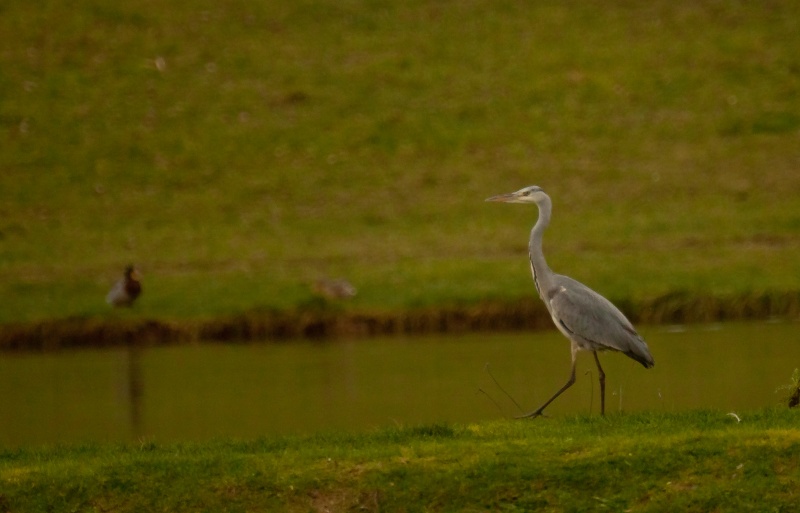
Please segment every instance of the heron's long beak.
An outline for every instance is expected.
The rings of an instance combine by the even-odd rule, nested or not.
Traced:
[[[486,199],[485,201],[490,202],[488,201],[495,202],[508,202],[512,201],[517,198],[516,193],[508,193],[506,194],[497,195]]]

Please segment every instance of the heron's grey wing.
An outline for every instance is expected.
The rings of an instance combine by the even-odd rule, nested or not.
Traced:
[[[554,318],[587,349],[610,349],[619,351],[636,360],[646,367],[653,367],[653,359],[645,342],[625,316],[607,299],[581,283],[568,277],[559,275],[554,282],[554,287],[547,293]]]

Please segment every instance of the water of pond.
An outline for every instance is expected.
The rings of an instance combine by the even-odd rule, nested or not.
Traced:
[[[433,337],[367,339],[318,343],[302,342],[274,344],[173,346],[160,348],[91,350],[45,354],[0,354],[0,448],[77,441],[173,440],[201,440],[219,436],[249,438],[267,434],[307,433],[323,430],[365,430],[381,426],[442,422],[465,422],[514,416],[520,412],[487,372],[487,364],[497,382],[526,410],[539,405],[565,382],[569,371],[569,344],[558,332],[454,335]],[[641,328],[657,363],[650,371],[617,352],[600,355],[607,375],[607,413],[644,410],[675,411],[696,408],[742,411],[778,404],[777,386],[789,383],[793,370],[800,365],[800,324],[787,322],[696,326],[681,328],[645,327]],[[599,412],[597,372],[590,354],[580,354],[577,383],[547,409],[550,416]]]

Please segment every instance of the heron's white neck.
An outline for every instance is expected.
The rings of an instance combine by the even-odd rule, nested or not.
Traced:
[[[531,231],[529,243],[529,257],[534,280],[540,296],[544,301],[545,297],[544,293],[550,288],[553,273],[548,266],[543,253],[542,246],[543,234],[550,222],[551,212],[552,207],[550,199],[547,195],[543,195],[543,199],[537,202],[539,213],[537,221]]]

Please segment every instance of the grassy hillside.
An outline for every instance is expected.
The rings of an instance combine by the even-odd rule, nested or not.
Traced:
[[[128,445],[96,445],[0,451],[0,508],[6,511],[308,511],[604,511],[794,511],[799,477],[800,440],[795,410],[739,412],[739,420],[724,413],[707,411],[679,414],[645,414],[497,422],[469,425],[437,425],[388,429],[367,434],[322,434],[311,437],[265,438],[252,441],[219,441],[163,445],[146,441]]]
[[[515,299],[534,295],[526,264],[526,240],[537,212],[524,206],[485,204],[483,198],[536,183],[552,195],[555,215],[544,248],[554,270],[577,277],[613,298],[642,300],[677,291],[720,296],[800,289],[800,65],[800,3],[658,0],[647,2],[406,1],[131,1],[117,6],[95,0],[28,2],[9,0],[0,5],[0,258],[0,323],[82,315],[108,315],[103,295],[128,261],[143,270],[145,293],[132,317],[199,318],[263,308],[291,308],[311,301],[307,283],[323,276],[345,276],[360,289],[352,309],[402,310],[411,307]]]

